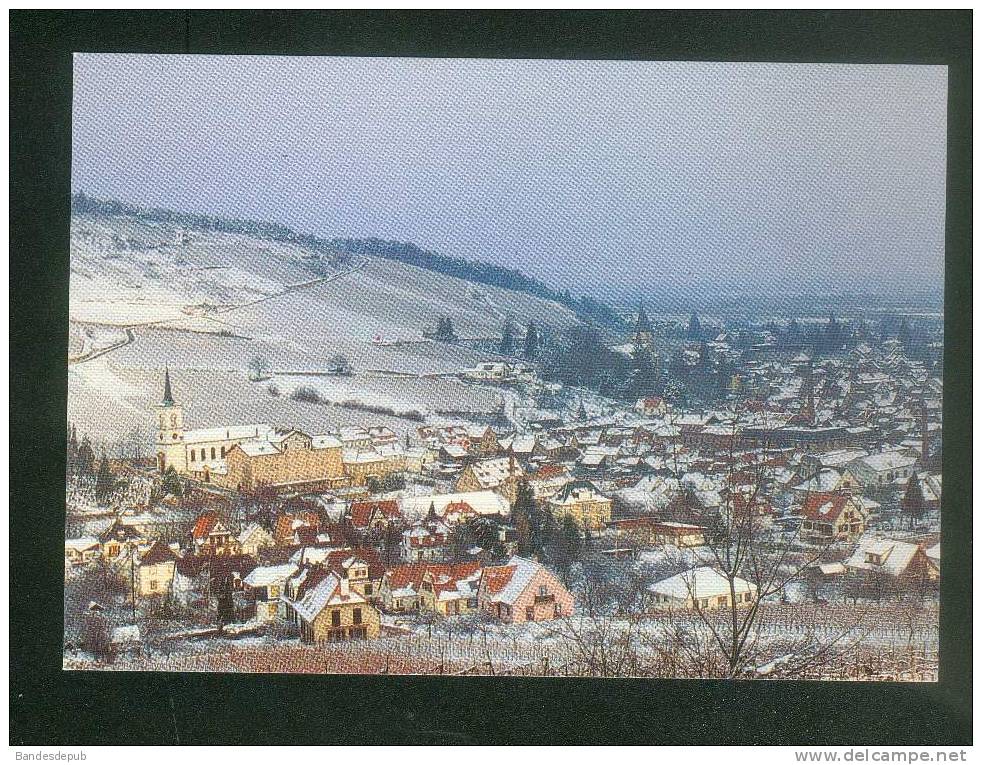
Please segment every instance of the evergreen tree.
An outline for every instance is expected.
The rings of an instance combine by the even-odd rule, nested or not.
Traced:
[[[584,421],[588,419],[588,416],[582,399],[581,398],[576,416],[578,421]]]
[[[691,340],[699,340],[702,336],[702,329],[701,324],[696,313],[694,311],[690,318],[687,331],[687,337]]]
[[[546,507],[541,513],[541,524],[538,542],[539,552],[543,553],[547,550],[552,549],[557,541],[560,529],[550,508]]]
[[[181,497],[184,494],[181,480],[172,464],[165,471],[161,482],[161,486],[164,492],[177,497]]]
[[[231,575],[227,574],[217,578],[212,586],[216,596],[216,615],[219,631],[223,630],[224,626],[234,621],[234,608]]]
[[[527,481],[523,478],[518,482],[515,501],[512,508],[512,517],[515,523],[517,542],[517,550],[519,555],[533,555],[539,547],[537,520],[537,508],[533,490]]]
[[[901,509],[908,516],[911,529],[923,517],[927,508],[926,502],[920,482],[916,474],[913,473],[907,484],[905,494],[901,502]]]
[[[454,562],[459,562],[465,560],[469,557],[468,551],[475,545],[475,541],[472,526],[468,523],[458,523],[451,529],[449,537],[449,543],[451,558]]]
[[[402,536],[400,530],[395,524],[389,523],[385,528],[382,547],[383,561],[387,567],[394,565],[399,561],[400,555],[400,548]]]
[[[511,319],[507,318],[503,327],[499,350],[502,355],[509,355],[513,354],[515,347],[514,325]]]
[[[81,475],[88,476],[93,475],[95,464],[95,455],[87,436],[83,438],[78,450],[78,470]]]
[[[564,580],[568,580],[568,574],[573,564],[580,560],[583,549],[583,538],[579,527],[572,515],[565,515],[557,531],[553,547],[554,551],[554,561],[556,568],[564,575]]]
[[[101,502],[106,500],[114,487],[115,480],[114,476],[109,467],[108,460],[104,455],[100,462],[96,477],[95,490],[96,499]]]
[[[536,358],[538,351],[538,333],[534,322],[529,322],[524,343],[524,357],[530,360]]]
[[[440,519],[436,512],[435,507],[435,503],[431,501],[427,514],[425,518],[426,522],[431,523],[435,523],[440,521]]]

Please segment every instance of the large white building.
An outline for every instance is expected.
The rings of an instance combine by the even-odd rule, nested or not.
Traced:
[[[267,424],[234,425],[192,430],[185,430],[183,406],[175,401],[172,392],[169,370],[165,370],[163,399],[156,407],[157,422],[155,450],[158,470],[163,471],[173,466],[178,473],[185,474],[190,473],[206,464],[222,461],[233,447],[244,442],[267,441],[275,434],[275,429]]]

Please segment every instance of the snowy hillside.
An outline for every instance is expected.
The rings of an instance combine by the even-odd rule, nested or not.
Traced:
[[[500,395],[449,376],[487,357],[464,347],[426,341],[422,333],[433,328],[439,316],[450,316],[459,337],[470,338],[497,337],[506,315],[521,325],[531,320],[544,327],[564,327],[578,321],[568,309],[542,298],[460,279],[373,256],[327,254],[295,244],[234,233],[185,228],[175,223],[150,222],[126,215],[76,214],[72,221],[69,350],[69,417],[97,440],[111,442],[130,437],[149,442],[150,408],[159,396],[163,367],[168,365],[193,427],[237,421],[274,421],[315,430],[373,419],[403,432],[414,424],[407,420],[289,399],[294,389],[304,384],[322,392],[326,401],[388,406],[399,412],[469,411],[486,412],[500,404]],[[318,376],[338,352],[349,358],[356,374],[341,381]],[[264,357],[273,373],[272,381],[249,382],[247,365],[254,356]],[[271,382],[280,395],[269,393]]]

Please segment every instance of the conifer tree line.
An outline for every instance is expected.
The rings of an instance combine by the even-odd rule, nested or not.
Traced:
[[[274,241],[299,245],[339,263],[346,261],[353,255],[370,256],[409,264],[413,266],[463,279],[469,282],[499,287],[556,302],[572,310],[580,319],[612,327],[621,327],[622,319],[609,304],[587,296],[573,296],[569,290],[556,290],[519,270],[479,261],[444,255],[420,247],[413,243],[373,238],[326,238],[299,232],[277,223],[203,215],[158,208],[143,207],[115,200],[96,199],[80,191],[72,196],[72,213],[107,216],[128,215],[142,221],[167,223],[195,230],[236,233]]]
[[[512,519],[516,532],[516,553],[522,556],[538,558],[554,566],[567,579],[572,565],[580,560],[584,545],[583,534],[575,519],[568,515],[559,520],[554,517],[548,506],[544,507],[538,502],[528,481],[523,479],[517,485],[516,498],[512,508]]]

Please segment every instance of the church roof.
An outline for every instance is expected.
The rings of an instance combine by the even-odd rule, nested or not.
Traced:
[[[164,392],[162,402],[165,405],[174,405],[175,402],[173,398],[169,374],[169,370],[165,368]]]

